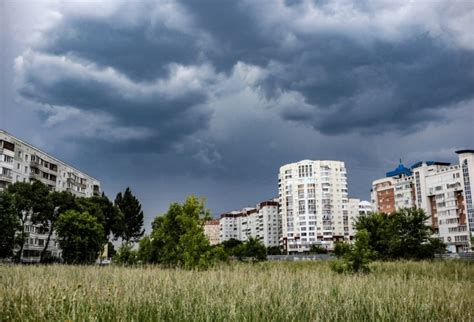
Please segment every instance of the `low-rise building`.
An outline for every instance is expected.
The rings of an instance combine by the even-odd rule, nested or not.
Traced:
[[[219,236],[219,220],[208,220],[210,221],[206,221],[203,228],[204,228],[204,233],[207,238],[208,238],[210,245],[215,245],[219,244],[220,241]]]

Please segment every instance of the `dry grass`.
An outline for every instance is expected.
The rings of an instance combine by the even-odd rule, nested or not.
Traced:
[[[139,268],[111,267],[49,266],[0,266],[0,321],[65,321],[69,320],[130,321],[266,321],[421,321],[472,321],[474,304],[474,265],[457,262],[414,262],[374,263],[374,273],[367,275],[337,275],[330,270],[328,263],[316,262],[294,263],[235,264],[203,272],[160,269],[156,267]]]

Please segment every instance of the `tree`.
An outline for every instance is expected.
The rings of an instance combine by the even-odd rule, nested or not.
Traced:
[[[45,185],[38,181],[34,181],[33,183],[29,183],[17,182],[7,187],[7,192],[11,194],[13,205],[13,211],[17,217],[20,223],[19,230],[16,236],[19,245],[19,249],[16,255],[16,260],[20,263],[25,241],[29,234],[25,231],[25,227],[28,220],[33,224],[37,222],[37,214],[47,207],[47,197],[50,189]]]
[[[357,272],[367,273],[371,271],[369,265],[374,257],[374,253],[371,249],[369,243],[369,234],[367,230],[361,230],[356,233],[356,240],[354,245],[349,245],[341,247],[340,257],[342,257],[342,261],[337,261],[333,262],[332,267],[333,270],[339,273],[359,273]]]
[[[134,242],[139,241],[140,237],[144,235],[143,222],[144,224],[144,216],[140,203],[136,197],[132,193],[129,187],[127,187],[124,193],[118,193],[115,200],[115,204],[120,210],[123,214],[124,218],[124,228],[122,236],[123,240],[127,242]]]
[[[360,217],[356,224],[357,230],[366,230],[368,233],[369,245],[376,253],[378,258],[383,259],[413,259],[418,260],[422,259],[433,258],[435,253],[444,251],[445,246],[439,239],[431,237],[433,232],[430,226],[426,225],[426,222],[429,218],[422,209],[411,208],[409,209],[401,209],[389,215],[375,213]]]
[[[13,250],[17,245],[18,239],[16,238],[16,234],[21,228],[20,221],[18,217],[15,212],[12,195],[5,191],[0,193],[0,258],[10,258],[13,254]]]
[[[117,252],[113,258],[113,261],[118,264],[127,265],[133,265],[137,264],[138,260],[138,255],[137,251],[133,249],[133,245],[130,243],[123,243],[119,248]]]
[[[271,246],[267,248],[267,254],[270,255],[282,255],[282,251],[280,247],[278,246]]]
[[[48,236],[45,243],[44,247],[40,255],[40,262],[42,263],[46,261],[47,250],[57,221],[61,213],[70,210],[78,210],[75,201],[75,196],[70,193],[65,191],[59,192],[54,191],[50,193],[46,198],[46,202],[44,208],[39,210],[36,220],[41,222],[44,230],[48,232]]]
[[[327,249],[320,245],[313,244],[310,249],[309,253],[312,254],[326,254],[328,253]]]
[[[74,210],[69,210],[60,215],[56,223],[56,228],[59,244],[62,250],[62,256],[65,262],[71,264],[89,264],[94,262],[98,257],[99,253],[102,248],[104,235],[102,226],[98,221],[96,217],[90,215],[86,212],[82,213]]]
[[[189,196],[186,200],[184,204],[175,203],[171,204],[167,213],[153,221],[153,231],[150,237],[150,249],[149,256],[152,262],[159,263],[168,267],[181,267],[187,269],[203,269],[209,267],[222,258],[223,250],[219,247],[211,247],[208,240],[204,234],[203,225],[203,219],[209,217],[209,211],[205,208],[203,199],[199,199],[193,196]]]
[[[267,250],[263,243],[259,240],[255,238],[251,237],[237,248],[237,256],[240,260],[249,259],[252,261],[263,261],[267,259]]]
[[[81,212],[87,212],[97,218],[99,222],[104,227],[104,240],[108,241],[111,234],[115,240],[116,239],[124,234],[124,215],[117,206],[112,203],[104,193],[100,196],[95,196],[88,198],[78,198],[76,203]]]

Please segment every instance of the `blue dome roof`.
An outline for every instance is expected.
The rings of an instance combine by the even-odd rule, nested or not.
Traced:
[[[392,177],[400,175],[410,176],[412,175],[412,171],[408,168],[406,168],[400,161],[400,163],[396,169],[392,171],[386,173],[387,178],[388,177]]]

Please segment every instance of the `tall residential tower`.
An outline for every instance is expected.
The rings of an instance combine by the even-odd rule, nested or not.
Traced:
[[[299,162],[284,165],[280,168],[278,186],[279,184],[279,196],[282,237],[280,242],[287,253],[294,253],[308,251],[314,245],[321,245],[328,248],[332,248],[336,240],[351,240],[354,235],[354,216],[358,215],[359,199],[350,200],[348,196],[347,172],[343,161],[304,160]],[[350,212],[351,205],[356,206],[356,211]]]

